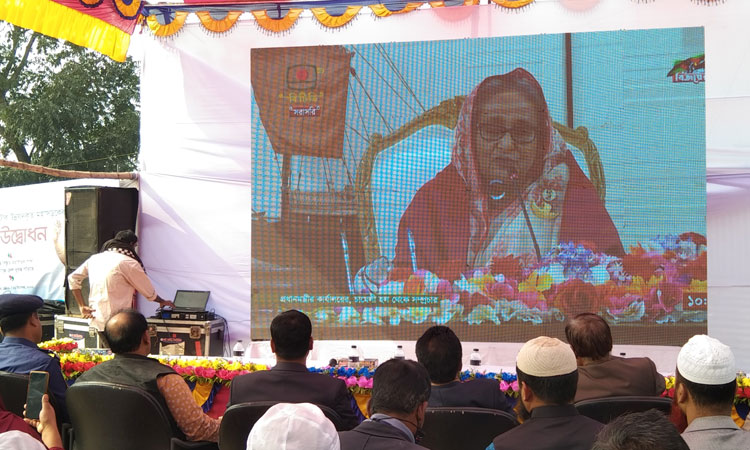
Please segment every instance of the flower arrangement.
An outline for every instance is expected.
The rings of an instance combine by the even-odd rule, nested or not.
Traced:
[[[706,241],[702,235],[690,232],[679,235],[657,236],[632,247],[622,258],[596,252],[583,243],[562,243],[555,246],[537,262],[511,255],[495,258],[484,267],[466,271],[455,268],[439,268],[439,275],[426,270],[413,270],[406,268],[377,269],[387,274],[382,281],[355,284],[357,301],[350,304],[313,306],[308,312],[315,322],[331,325],[399,325],[402,321],[417,324],[445,324],[451,322],[467,322],[471,325],[487,323],[499,325],[506,322],[553,323],[582,312],[596,312],[613,324],[630,323],[706,322],[706,308],[688,308],[683,305],[684,293],[702,297],[707,292]],[[359,270],[366,275],[370,266],[376,263],[383,265],[381,258]]]
[[[218,358],[216,359],[197,359],[159,358],[160,362],[171,367],[184,378],[189,381],[201,383],[219,383],[228,386],[234,377],[259,370],[268,370],[267,366],[260,364],[246,363]]]
[[[39,343],[38,347],[45,350],[52,351],[59,354],[62,353],[68,353],[78,348],[78,344],[70,338],[63,338],[59,339],[54,339]]]
[[[368,395],[371,393],[373,382],[372,376],[375,372],[366,367],[363,367],[358,369],[349,367],[335,367],[327,366],[322,368],[307,368],[310,372],[323,374],[338,378],[344,381],[348,389],[354,394],[364,394]]]
[[[82,350],[76,350],[68,353],[59,353],[62,374],[66,380],[73,380],[77,378],[84,372],[101,363],[114,357],[111,355],[104,355],[94,352]]]

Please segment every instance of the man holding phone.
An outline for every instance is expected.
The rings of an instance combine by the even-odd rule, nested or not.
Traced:
[[[62,416],[62,422],[69,422],[65,401],[67,385],[62,374],[59,359],[51,352],[37,348],[37,343],[41,342],[42,334],[42,325],[36,311],[45,304],[40,297],[33,295],[11,294],[0,294],[0,330],[4,334],[4,339],[0,344],[0,371],[22,374],[28,374],[33,371],[43,371],[49,373],[49,391],[54,398],[58,410]]]

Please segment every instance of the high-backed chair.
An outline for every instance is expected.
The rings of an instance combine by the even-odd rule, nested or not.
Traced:
[[[169,450],[186,449],[217,450],[217,444],[206,442],[188,442],[178,438],[170,423],[169,414],[151,394],[139,388],[114,383],[100,382],[77,382],[67,390],[67,404],[73,427],[73,450],[132,450]]]
[[[219,436],[219,448],[222,450],[245,450],[248,437],[254,425],[266,412],[271,407],[280,402],[270,401],[263,401],[261,402],[251,402],[235,404],[228,408],[223,416]],[[337,430],[341,431],[343,430],[341,418],[333,409],[323,405],[316,405],[321,409],[324,414],[334,425]]]
[[[453,407],[436,407],[427,409],[423,428],[424,436],[420,445],[432,450],[484,450],[497,435],[509,430],[517,425],[516,418],[511,414],[504,411],[490,409],[470,407],[461,408]]]
[[[24,406],[26,399],[28,384],[28,375],[0,371],[0,395],[7,410],[21,417],[24,417]],[[63,442],[67,443],[68,435],[70,428],[70,424],[63,422],[63,415],[60,411],[54,396],[49,395],[50,402],[56,413],[57,425],[63,438]]]
[[[614,397],[584,400],[574,404],[579,413],[605,424],[624,414],[634,412],[642,412],[652,409],[656,409],[667,415],[670,413],[672,402],[670,398],[663,397],[643,396],[618,396]]]
[[[28,384],[28,375],[26,375],[0,371],[0,395],[7,410],[19,416],[23,417],[24,413],[24,405],[26,401],[27,388]]]

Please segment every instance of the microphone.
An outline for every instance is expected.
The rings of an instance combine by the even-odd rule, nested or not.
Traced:
[[[537,262],[541,262],[541,253],[536,236],[533,229],[521,191],[520,186],[518,186],[518,175],[516,172],[512,172],[510,176],[510,180],[513,189],[516,193],[525,219],[526,224],[532,240],[537,258]]]

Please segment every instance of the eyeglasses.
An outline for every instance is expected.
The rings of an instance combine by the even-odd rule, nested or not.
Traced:
[[[529,123],[521,122],[509,127],[497,122],[493,122],[479,125],[479,134],[482,140],[492,144],[496,144],[502,140],[507,133],[510,133],[513,142],[517,144],[527,144],[533,142],[536,136],[535,128]]]

